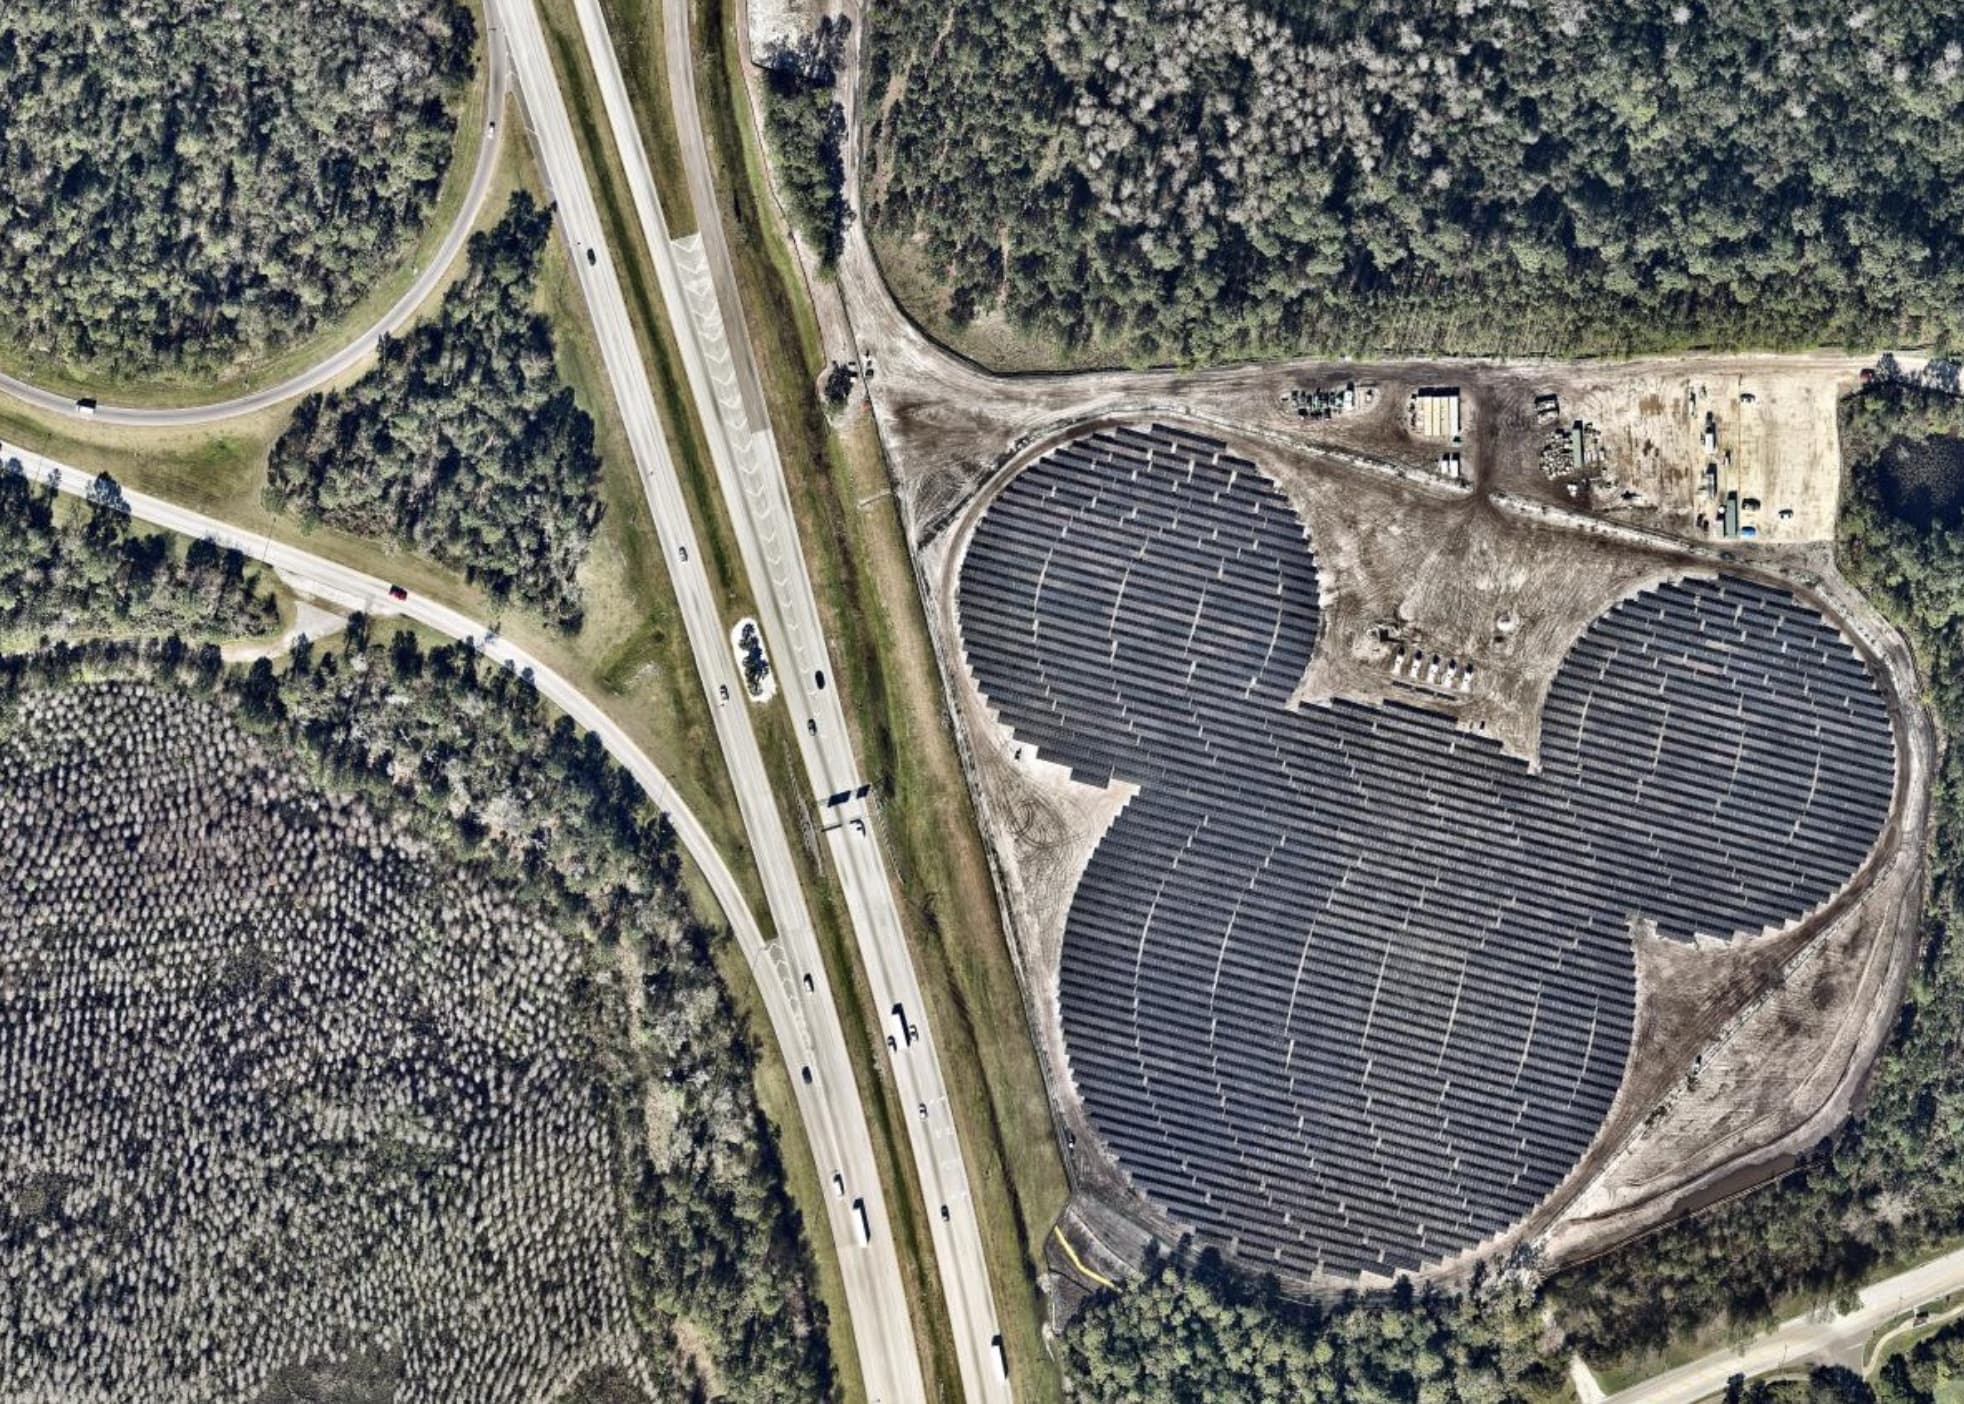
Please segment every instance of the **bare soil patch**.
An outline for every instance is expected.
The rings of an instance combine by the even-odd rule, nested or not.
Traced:
[[[1711,571],[1714,563],[1628,533],[1581,532],[1574,521],[1517,510],[1428,478],[1423,462],[1386,463],[1377,449],[1413,451],[1394,415],[1403,398],[1394,389],[1371,414],[1317,428],[1358,446],[1331,454],[1283,450],[1280,437],[1212,431],[1277,477],[1308,524],[1324,593],[1320,641],[1292,705],[1314,705],[1333,698],[1401,702],[1444,712],[1533,762],[1545,691],[1577,635],[1620,598],[1666,578]],[[1911,815],[1881,842],[1857,893],[1791,930],[1709,951],[1636,933],[1641,998],[1630,1075],[1594,1147],[1563,1187],[1515,1230],[1439,1268],[1451,1277],[1507,1245],[1534,1237],[1556,1256],[1570,1256],[1641,1230],[1735,1168],[1766,1163],[1840,1120],[1857,1088],[1905,969],[1917,879],[1917,848],[1899,842],[1919,830]],[[1122,785],[1098,791],[1019,747],[993,716],[964,665],[950,683],[960,733],[1065,1135],[1075,1190],[1073,1214],[1089,1245],[1120,1261],[1179,1231],[1138,1200],[1110,1164],[1071,1084],[1056,993],[1064,925],[1083,866],[1131,795]],[[918,553],[943,658],[962,658],[953,598],[969,531],[990,498],[984,489]],[[1472,664],[1469,689],[1412,681],[1411,655]],[[1489,396],[1473,412],[1502,427],[1507,405]],[[1884,686],[1900,685],[1902,660],[1883,662]],[[1898,762],[1907,794],[1921,762]],[[1013,459],[1001,482],[1042,444]],[[1852,636],[1873,637],[1874,619]]]

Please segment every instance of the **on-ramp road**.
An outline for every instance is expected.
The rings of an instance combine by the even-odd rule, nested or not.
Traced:
[[[265,563],[302,593],[379,618],[411,619],[453,639],[471,641],[486,658],[531,677],[538,693],[596,735],[665,813],[720,903],[765,1001],[772,1031],[784,1059],[825,1196],[824,1215],[837,1248],[859,1355],[870,1398],[888,1404],[915,1404],[924,1397],[908,1311],[864,1113],[822,972],[806,986],[807,966],[779,939],[766,940],[740,886],[704,827],[653,762],[606,712],[561,675],[481,622],[419,594],[395,600],[386,581],[164,500],[124,489],[132,517],[195,538],[207,538]],[[78,496],[86,494],[94,475],[13,445],[0,445],[0,462],[17,458],[31,477]],[[863,1245],[855,1200],[863,1202],[873,1238]],[[809,1083],[798,1070],[812,1069]],[[834,1174],[847,1188],[835,1189]]]
[[[884,1021],[901,1016],[887,1053],[921,1187],[965,1398],[975,1404],[1012,1398],[982,1235],[955,1117],[912,953],[850,735],[779,452],[749,344],[705,151],[705,127],[696,103],[686,3],[666,4],[668,76],[699,232],[678,241],[670,238],[625,82],[599,0],[576,0],[575,9],[651,261],[776,669],[869,985]],[[520,59],[520,85],[529,92],[526,64]]]
[[[487,128],[479,144],[477,160],[466,195],[445,236],[413,282],[376,322],[321,360],[272,385],[224,401],[180,407],[142,408],[100,403],[88,417],[95,421],[138,427],[180,427],[213,423],[265,409],[325,385],[356,367],[373,350],[378,340],[404,326],[435,289],[464,245],[479,216],[495,175],[502,133],[498,125],[505,103],[509,72],[500,32],[493,26],[484,47],[487,78],[485,113]],[[0,390],[37,407],[76,418],[83,417],[76,401],[0,372]]]

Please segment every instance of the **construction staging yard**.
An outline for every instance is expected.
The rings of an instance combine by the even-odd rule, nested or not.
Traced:
[[[1114,416],[1177,415],[1280,447],[1315,447],[1443,482],[1472,482],[1555,506],[1591,508],[1630,522],[1708,542],[1722,537],[1725,494],[1760,504],[1741,513],[1742,540],[1789,544],[1826,540],[1832,534],[1840,477],[1834,406],[1877,362],[1852,356],[1715,355],[1620,363],[1497,362],[1298,362],[1196,371],[1104,371],[1062,375],[994,376],[952,358],[902,321],[882,325],[876,389],[896,483],[919,544],[1010,457],[1067,428]],[[1419,393],[1454,390],[1460,429],[1457,442],[1421,433]],[[1354,406],[1321,414],[1317,397],[1339,397],[1352,389]],[[1588,462],[1577,471],[1569,441],[1581,423]],[[1915,374],[1920,360],[1887,361],[1892,372]],[[1706,465],[1717,465],[1716,497],[1705,493]],[[1710,454],[1703,438],[1708,412],[1716,435]]]
[[[1587,1254],[1779,1170],[1844,1116],[1887,1029],[1913,946],[1932,740],[1904,645],[1835,573],[1829,548],[1840,481],[1834,401],[1863,368],[1854,362],[1613,367],[1361,366],[982,379],[987,410],[920,409],[905,374],[880,388],[933,626],[1075,1182],[1073,1229],[1114,1266],[1192,1230],[1249,1266],[1310,1289],[1411,1271],[1454,1277],[1493,1253],[1532,1243],[1549,1263]],[[1221,494],[1274,486],[1176,550],[1128,534],[1179,486]],[[1226,767],[1219,783],[1197,778],[1164,717],[1168,690]],[[1758,504],[1727,533],[1712,520],[1701,454],[1712,441],[1727,474],[1717,488]],[[1285,525],[1267,545],[1208,555],[1245,509]],[[1294,553],[1305,559],[1235,596],[1235,572]],[[1333,764],[1363,818],[1343,820],[1324,802]],[[1674,819],[1624,821],[1647,796],[1671,795]],[[1189,918],[1180,907],[1237,890],[1231,909]],[[1205,689],[1220,668],[1255,712]],[[1257,773],[1273,750],[1293,800]],[[1337,752],[1297,730],[1337,725]],[[1179,594],[1187,567],[1215,583]],[[967,370],[923,357],[941,380]]]

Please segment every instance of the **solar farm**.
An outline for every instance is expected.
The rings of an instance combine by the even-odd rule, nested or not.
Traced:
[[[1698,947],[1791,928],[1828,904],[1862,868],[1887,820],[1897,772],[1891,716],[1867,664],[1834,623],[1789,591],[1734,575],[1685,575],[1629,592],[1580,631],[1548,686],[1533,763],[1440,711],[1388,700],[1291,704],[1316,648],[1329,590],[1302,516],[1274,478],[1220,441],[1168,425],[1110,427],[1054,447],[1012,476],[979,512],[962,558],[952,605],[968,680],[1009,744],[1067,772],[1074,790],[1115,796],[1069,893],[1055,988],[1069,1088],[1110,1161],[1157,1217],[1253,1266],[1300,1279],[1423,1270],[1499,1236],[1546,1200],[1593,1144],[1623,1085],[1638,1022],[1637,933]]]

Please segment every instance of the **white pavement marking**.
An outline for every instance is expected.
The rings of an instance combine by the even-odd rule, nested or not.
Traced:
[[[843,1198],[825,1194],[824,1215],[837,1247],[869,1398],[876,1404],[913,1404],[924,1396],[873,1150],[830,992],[813,954],[788,950],[785,940],[766,940],[737,880],[705,829],[660,770],[607,713],[542,661],[463,613],[415,594],[395,600],[386,581],[158,498],[124,488],[132,517],[191,537],[207,538],[267,564],[299,591],[381,619],[410,619],[452,639],[471,642],[484,657],[520,673],[529,672],[539,694],[594,734],[668,816],[683,847],[706,877],[761,991],[821,1181],[839,1174],[851,1189]],[[22,448],[0,444],[0,462],[17,457],[30,476],[83,496],[95,475]],[[860,1246],[852,1200],[862,1198],[875,1235],[871,1245]],[[813,1083],[805,1083],[798,1070],[813,1068]]]
[[[863,784],[802,551],[779,454],[768,424],[751,426],[739,379],[748,347],[727,337],[727,324],[741,325],[741,309],[719,306],[707,239],[721,239],[713,190],[693,189],[704,230],[682,240],[670,240],[623,76],[598,0],[576,0],[576,10],[640,225],[732,522],[766,636],[787,684],[784,693],[813,794],[821,802],[845,793],[838,818],[861,822],[828,826],[827,838],[863,966],[879,1009],[903,1006],[921,1035],[892,1053],[890,1064],[903,1109],[928,1104],[929,1117],[905,1116],[952,1330],[965,1398],[975,1404],[1011,1399],[1013,1390],[996,1369],[997,1318],[979,1223],[973,1212],[951,1212],[973,1202],[932,1028],[878,837],[860,790]],[[685,144],[703,140],[699,121],[682,131]],[[935,1154],[937,1134],[953,1149],[946,1157]],[[521,57],[520,86],[531,91]]]
[[[1791,1319],[1772,1331],[1738,1347],[1717,1351],[1607,1397],[1606,1404],[1691,1404],[1722,1392],[1734,1373],[1750,1379],[1770,1371],[1826,1363],[1845,1356],[1858,1355],[1871,1336],[1894,1318],[1964,1289],[1964,1248],[1862,1288],[1856,1311],[1823,1319],[1810,1315]]]
[[[741,687],[674,467],[589,182],[532,0],[489,0],[494,23],[503,26],[542,172],[558,204],[559,228],[575,250],[574,266],[655,524],[773,919],[799,977],[799,994],[816,1048],[813,1085],[792,1079],[799,1094],[823,1088],[814,1110],[828,1119],[831,1160],[852,1188],[824,1206],[836,1243],[858,1350],[870,1396],[883,1404],[912,1404],[925,1395],[909,1309],[872,1146],[838,1015],[788,839],[746,707],[719,705],[718,687]],[[616,96],[625,112],[624,88],[611,46],[588,44],[614,120]],[[616,119],[614,130],[640,204],[648,173],[630,112],[626,140]],[[671,312],[681,305],[661,239],[653,244]],[[863,1202],[873,1235],[862,1245],[854,1203]],[[592,4],[579,6],[583,29],[598,17]],[[797,652],[773,649],[779,668]],[[828,1158],[813,1135],[822,1175]],[[680,335],[687,357],[694,338]],[[707,416],[713,440],[717,417]]]

